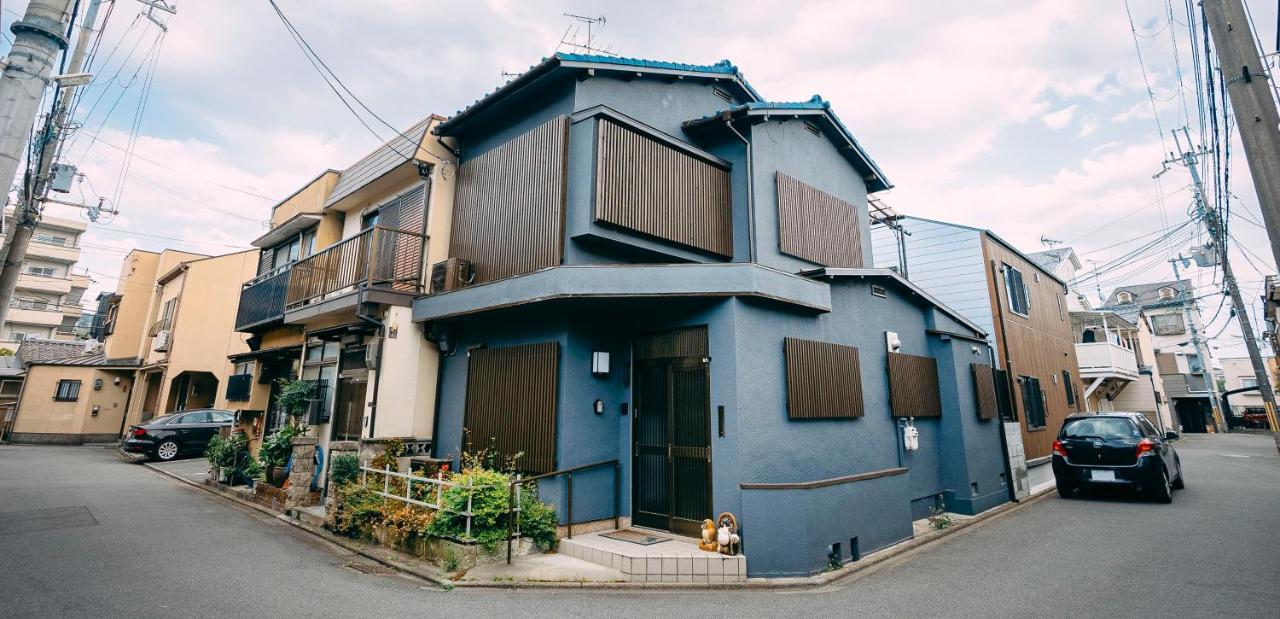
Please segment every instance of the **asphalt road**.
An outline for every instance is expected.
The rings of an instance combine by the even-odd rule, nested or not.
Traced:
[[[1262,435],[1190,436],[1178,443],[1189,485],[1167,506],[1111,496],[1064,500],[1055,496],[1014,514],[975,526],[916,556],[889,562],[848,583],[818,591],[601,592],[530,590],[442,590],[400,575],[365,575],[345,567],[354,557],[299,530],[118,459],[106,448],[0,446],[0,617],[215,616],[219,617],[382,616],[776,616],[856,615],[861,616],[1187,616],[1277,617],[1280,613],[1280,458],[1271,437]]]

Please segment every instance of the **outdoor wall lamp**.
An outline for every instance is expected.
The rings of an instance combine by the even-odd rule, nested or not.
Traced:
[[[601,399],[596,399],[593,404],[593,412],[597,415],[602,415],[604,412],[604,401]]]
[[[100,407],[100,406],[96,404],[92,406],[91,412],[91,416],[95,417],[99,415]]]
[[[607,376],[610,371],[610,353],[603,351],[596,351],[592,353],[592,374],[595,376]]]
[[[121,377],[119,376],[115,376],[112,383],[117,385],[121,383]]]

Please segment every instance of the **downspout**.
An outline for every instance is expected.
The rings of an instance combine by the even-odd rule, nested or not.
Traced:
[[[131,402],[132,392],[136,382],[137,373],[135,370],[132,374],[129,380],[129,386],[126,395],[125,407],[122,413],[122,418],[119,434],[123,439],[123,436],[129,415],[128,413]]]
[[[749,262],[753,263],[757,262],[756,237],[754,187],[753,156],[752,144],[734,127],[731,120],[726,116],[725,121],[726,127],[744,143],[746,150],[748,223],[749,231]]]
[[[374,436],[378,403],[380,380],[383,373],[382,363],[383,349],[385,345],[385,327],[384,323],[371,315],[364,314],[362,309],[357,309],[356,316],[361,320],[374,326],[378,329],[378,344],[375,359],[373,393],[370,404],[369,438]]]

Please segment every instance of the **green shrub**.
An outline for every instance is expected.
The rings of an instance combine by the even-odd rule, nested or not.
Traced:
[[[357,456],[349,454],[334,456],[330,464],[331,470],[331,485],[338,487],[353,483],[357,480],[359,473],[359,461]]]
[[[286,412],[290,417],[295,418],[299,417],[306,412],[315,391],[315,384],[307,380],[295,380],[282,379],[278,380],[280,387],[276,396],[276,403],[278,408]]]
[[[208,444],[204,454],[212,467],[217,467],[223,470],[230,469],[233,474],[231,481],[233,483],[253,478],[261,473],[261,466],[248,449],[248,438],[243,431],[234,433],[229,437],[214,436]]]
[[[438,513],[429,530],[430,535],[476,542],[491,548],[507,539],[511,477],[504,473],[488,469],[472,468],[451,476],[449,481],[458,484],[443,491],[442,505],[447,511]],[[554,547],[557,520],[554,509],[538,500],[536,486],[527,486],[522,490],[521,507],[523,514],[520,521],[521,532],[543,548]],[[466,532],[466,516],[461,513],[467,511],[469,495],[472,515],[470,537]]]
[[[264,465],[280,467],[286,464],[292,452],[292,442],[294,438],[301,435],[307,430],[306,426],[294,425],[286,425],[264,438],[258,453],[258,457]]]
[[[383,510],[386,500],[369,489],[353,484],[339,488],[338,510],[335,519],[335,532],[353,537],[369,537],[372,533],[372,527],[383,520]]]

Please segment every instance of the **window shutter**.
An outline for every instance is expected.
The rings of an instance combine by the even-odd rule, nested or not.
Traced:
[[[894,417],[935,417],[941,415],[941,408],[936,360],[930,357],[890,352],[888,356],[888,369],[890,384],[891,411]]]
[[[825,342],[788,338],[784,338],[784,349],[786,376],[788,417],[792,419],[825,419],[862,417],[864,412],[858,348]]]
[[[492,448],[505,459],[518,456],[515,466],[521,470],[538,473],[554,471],[556,463],[556,449],[559,345],[557,341],[508,347],[475,349],[469,352],[464,425],[466,434],[462,448],[469,453]]]
[[[1000,413],[999,395],[996,382],[997,378],[996,372],[990,365],[971,363],[971,370],[974,386],[977,413],[980,419],[987,420],[994,418]]]

